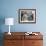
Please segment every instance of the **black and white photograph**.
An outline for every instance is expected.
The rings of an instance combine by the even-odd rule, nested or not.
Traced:
[[[36,23],[36,9],[19,9],[19,23]]]

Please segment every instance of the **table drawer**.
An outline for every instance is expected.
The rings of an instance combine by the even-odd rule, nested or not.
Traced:
[[[8,39],[12,40],[16,39],[14,40],[20,40],[24,39],[24,36],[22,35],[18,35],[12,36],[8,35],[10,36],[7,35],[3,37],[5,38],[4,39],[8,40]]]
[[[16,45],[16,41],[14,40],[5,40],[4,42],[4,46],[15,46]]]
[[[25,40],[24,42],[24,46],[43,46],[43,41],[41,40]]]
[[[4,42],[4,46],[23,46],[23,40],[5,40]]]
[[[43,40],[43,36],[40,35],[36,36],[38,35],[31,36],[29,35],[25,35],[25,41],[27,38],[27,40],[32,39],[39,40],[37,39],[42,40]]]

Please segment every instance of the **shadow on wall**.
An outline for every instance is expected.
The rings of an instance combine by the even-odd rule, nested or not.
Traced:
[[[4,16],[0,16],[0,46],[3,46],[3,35],[4,33],[2,31],[2,26],[5,22],[5,17]]]

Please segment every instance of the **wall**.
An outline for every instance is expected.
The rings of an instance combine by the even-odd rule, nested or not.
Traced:
[[[32,32],[30,31],[35,32],[35,31],[42,32],[45,36],[46,34],[46,20],[45,22],[46,18],[46,0],[0,0],[0,18],[3,19],[9,17],[13,17],[15,19],[15,23],[14,26],[11,26],[11,32],[15,32],[13,31],[17,32],[19,31],[22,32],[28,31]],[[36,24],[19,24],[18,21],[18,10],[23,8],[32,9],[32,8],[36,9]],[[2,24],[1,22],[0,27],[0,32],[8,32],[8,25],[7,27],[4,23]],[[44,40],[45,44],[46,44],[46,42]],[[46,40],[46,39],[45,38],[45,40]]]
[[[5,17],[5,18],[8,17],[13,17],[15,20],[15,24],[16,25],[12,26],[11,31],[36,31],[45,32],[46,31],[46,27],[45,29],[46,25],[45,27],[46,21],[45,22],[46,18],[46,15],[45,17],[46,13],[46,5],[45,7],[46,1],[44,0],[45,1],[41,0],[43,1],[39,0],[1,0],[1,10],[0,8],[1,12],[0,16]],[[23,8],[28,8],[26,9],[30,8],[29,9],[33,8],[36,9],[36,24],[20,24],[17,22],[16,22],[18,19],[18,10]],[[6,25],[2,25],[1,28],[2,32],[8,31],[8,27]]]
[[[46,22],[45,19],[46,21],[46,15],[45,17],[46,13],[46,5],[45,7],[46,1],[44,0],[45,1],[41,0],[43,1],[39,0],[1,0],[1,12],[0,16],[5,17],[5,18],[8,17],[13,17],[15,20],[15,24],[11,29],[11,31],[38,31],[45,32],[46,31],[46,27],[45,29],[46,26],[45,27]],[[30,8],[29,9],[33,8],[36,9],[36,24],[20,24],[17,22],[16,22],[18,19],[18,10],[23,8],[28,8],[26,9]],[[2,25],[2,29],[1,27],[2,32],[9,31],[6,29],[9,28],[5,25]],[[6,28],[6,27],[7,27],[8,28]],[[14,28],[14,29],[13,30],[13,28]]]

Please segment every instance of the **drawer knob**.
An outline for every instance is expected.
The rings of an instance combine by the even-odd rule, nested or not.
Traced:
[[[32,42],[33,45],[35,42]]]

